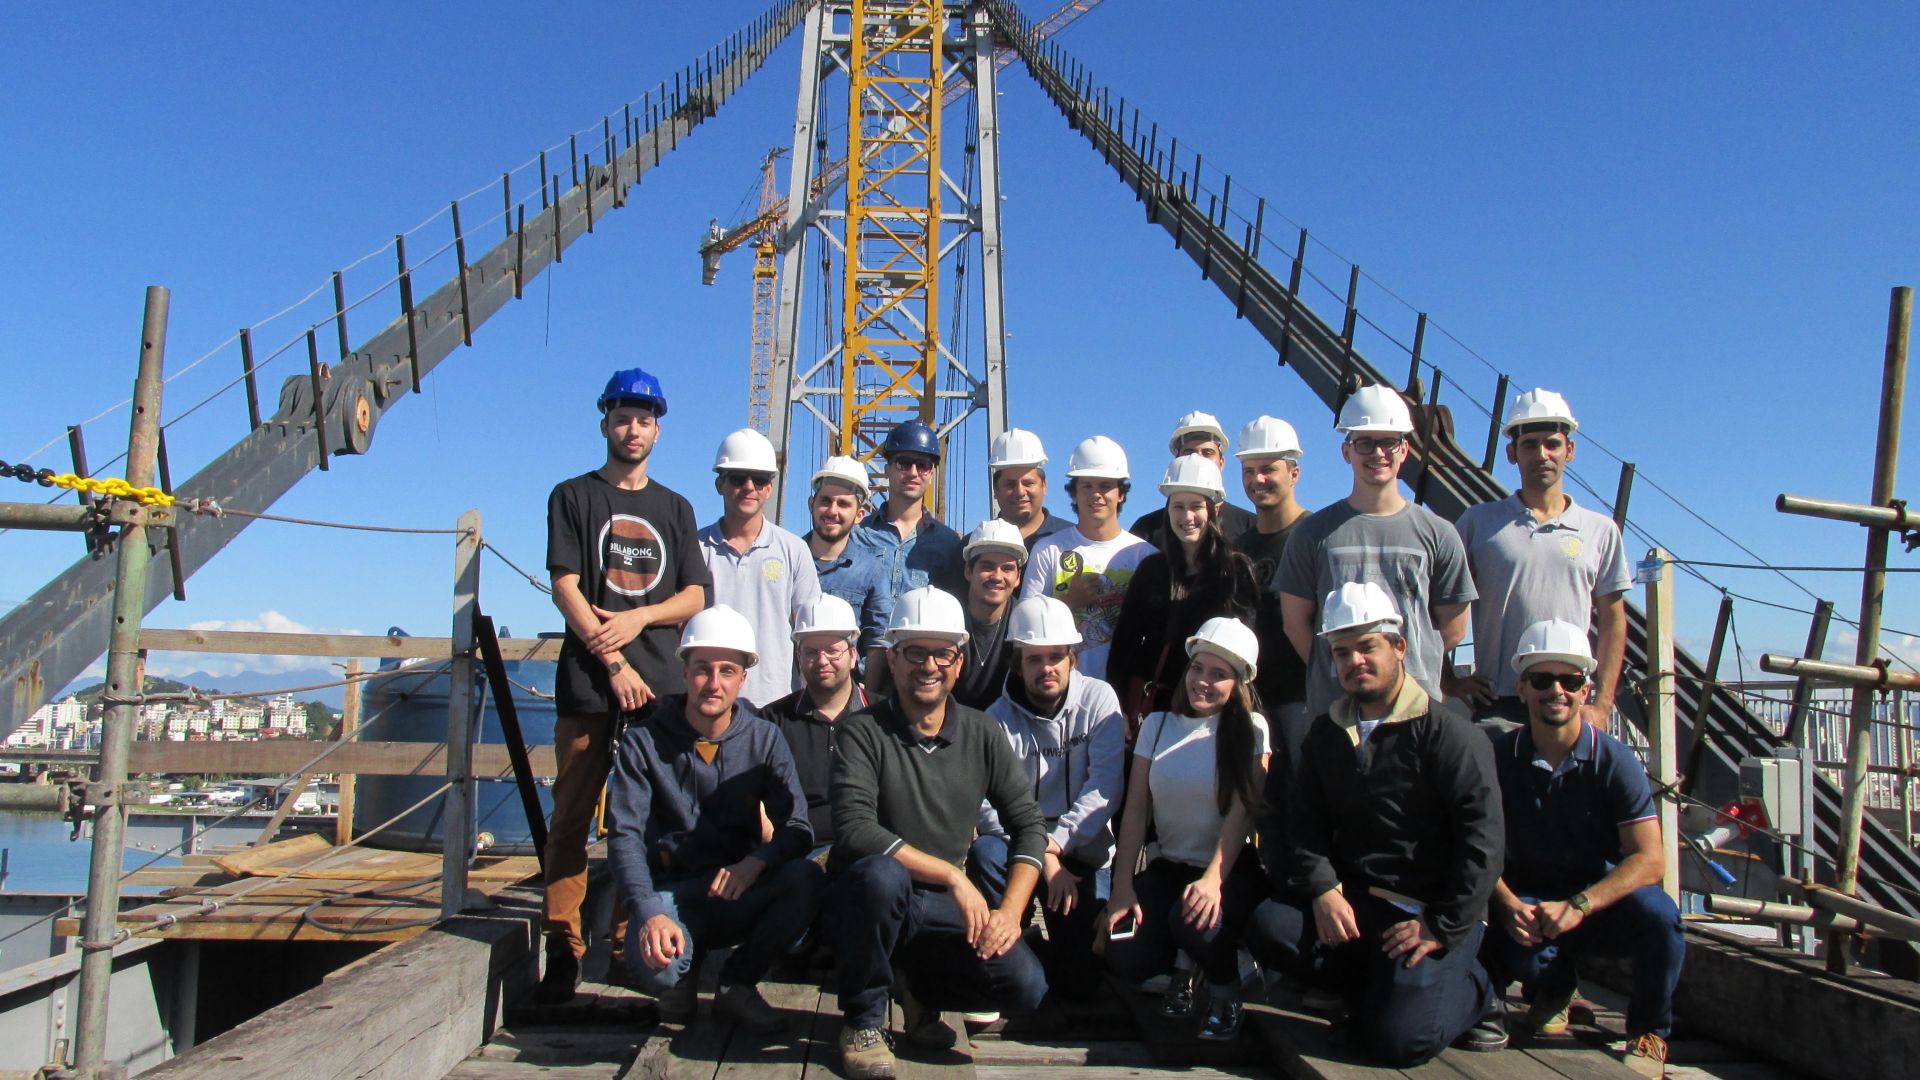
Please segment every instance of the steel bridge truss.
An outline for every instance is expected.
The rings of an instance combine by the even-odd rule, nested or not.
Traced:
[[[918,418],[934,426],[944,440],[978,410],[986,410],[989,437],[1006,429],[997,106],[992,23],[984,5],[934,0],[852,0],[819,4],[807,16],[794,135],[788,192],[820,192],[811,202],[790,198],[782,236],[771,382],[770,436],[786,469],[796,408],[827,429],[832,452],[871,462],[887,431],[903,420]],[[840,340],[803,371],[795,368],[809,240],[815,235],[841,262]],[[984,337],[979,358],[961,357],[940,336],[940,282],[945,267],[978,238]],[[820,128],[832,80],[846,75],[847,129],[844,202],[836,208],[825,201],[838,189],[831,176],[814,174],[826,144]],[[955,151],[942,131],[944,106],[971,82],[977,142]],[[977,167],[977,192],[954,179]],[[929,493],[945,490],[942,474]]]

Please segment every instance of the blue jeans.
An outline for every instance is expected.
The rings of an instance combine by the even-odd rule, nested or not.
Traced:
[[[1067,856],[1063,859],[1066,869],[1080,878],[1072,911],[1064,916],[1044,907],[1045,882],[1038,884],[1049,945],[1042,959],[1051,988],[1076,999],[1089,997],[1098,989],[1099,971],[1093,948],[1098,921],[1110,887],[1110,868],[1090,869]],[[985,834],[975,840],[968,854],[968,875],[990,905],[998,906],[1005,896],[1008,875],[1009,847],[1006,837]]]
[[[785,954],[804,934],[819,907],[825,882],[824,869],[809,860],[797,859],[765,872],[739,899],[728,900],[707,896],[713,873],[655,881],[655,889],[666,904],[668,917],[679,925],[686,939],[683,951],[664,968],[655,971],[643,959],[640,938],[645,923],[636,911],[629,914],[625,959],[637,990],[656,997],[677,985],[692,968],[696,949],[736,945],[720,972],[720,981],[727,985],[757,985],[777,958]]]
[[[1574,958],[1586,954],[1629,958],[1634,979],[1625,1025],[1630,1036],[1651,1032],[1665,1038],[1672,1026],[1672,1000],[1684,957],[1684,935],[1679,910],[1659,885],[1648,885],[1585,917],[1572,931],[1536,947],[1523,946],[1502,930],[1491,931],[1487,939],[1488,962],[1502,975],[1521,982],[1533,993],[1564,993],[1577,987]],[[1538,902],[1539,897],[1521,897],[1528,903]]]
[[[1432,953],[1411,969],[1383,952],[1379,943],[1386,928],[1411,916],[1372,896],[1351,897],[1362,935],[1357,940],[1329,949],[1319,944],[1310,908],[1275,898],[1263,902],[1256,911],[1247,935],[1248,949],[1262,962],[1342,992],[1349,998],[1357,1035],[1374,1056],[1400,1069],[1423,1063],[1450,1045],[1478,1021],[1492,1001],[1492,982],[1477,958],[1486,927],[1477,923],[1457,946]]]
[[[944,890],[914,884],[904,865],[890,855],[864,856],[840,873],[829,889],[823,924],[836,956],[839,1003],[849,1029],[883,1028],[896,969],[902,973],[915,997],[932,1008],[1021,1013],[1037,1009],[1048,988],[1040,961],[1024,942],[1016,942],[1007,953],[982,961],[967,942],[966,925],[952,896]]]
[[[1187,886],[1200,877],[1205,868],[1158,858],[1134,876],[1134,894],[1143,914],[1133,938],[1109,941],[1106,962],[1122,977],[1138,982],[1172,969],[1176,949],[1191,956],[1211,984],[1239,984],[1238,952],[1246,922],[1268,886],[1251,846],[1240,854],[1223,884],[1220,921],[1210,930],[1201,931],[1188,922],[1182,913],[1182,897]]]

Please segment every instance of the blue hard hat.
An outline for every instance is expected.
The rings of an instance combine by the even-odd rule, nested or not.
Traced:
[[[931,426],[920,420],[916,419],[900,423],[890,431],[879,450],[881,456],[889,459],[899,452],[925,454],[938,462],[942,456],[941,445],[937,434]]]
[[[651,408],[656,417],[664,416],[668,407],[658,379],[640,367],[616,372],[609,380],[597,403],[600,410],[603,414],[620,402],[629,402],[644,405]]]

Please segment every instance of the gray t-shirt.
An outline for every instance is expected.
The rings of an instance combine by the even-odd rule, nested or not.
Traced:
[[[1474,601],[1476,594],[1463,545],[1452,526],[1429,509],[1410,503],[1391,515],[1364,515],[1343,499],[1307,517],[1295,527],[1280,564],[1280,592],[1311,600],[1316,607],[1314,649],[1308,667],[1308,716],[1323,714],[1341,693],[1328,644],[1317,634],[1319,609],[1326,595],[1344,583],[1372,581],[1387,591],[1402,615],[1407,646],[1406,669],[1435,701],[1441,700],[1439,681],[1445,651],[1429,610],[1434,606]]]
[[[1593,598],[1628,591],[1633,585],[1619,530],[1611,518],[1579,506],[1569,496],[1566,508],[1554,518],[1538,523],[1518,495],[1468,508],[1455,525],[1466,548],[1479,599],[1472,614],[1476,673],[1489,677],[1495,695],[1516,696],[1517,682],[1510,659],[1527,627],[1541,620],[1558,619],[1583,628],[1589,626]]]
[[[698,533],[700,552],[713,577],[713,604],[734,607],[755,629],[759,663],[748,671],[740,696],[756,706],[768,704],[799,688],[791,637],[793,612],[800,603],[820,598],[821,590],[811,551],[799,537],[771,522],[765,522],[746,554],[736,551],[721,533],[719,521]]]

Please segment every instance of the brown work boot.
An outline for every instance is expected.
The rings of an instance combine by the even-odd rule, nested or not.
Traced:
[[[1665,1067],[1668,1054],[1668,1046],[1665,1038],[1653,1033],[1644,1033],[1630,1039],[1627,1044],[1624,1060],[1625,1065],[1636,1074],[1651,1080],[1662,1080],[1665,1074]]]
[[[885,1034],[877,1028],[860,1028],[843,1027],[839,1041],[845,1076],[852,1080],[890,1080],[895,1076],[896,1060]]]
[[[535,1003],[541,1005],[560,1005],[568,1003],[575,997],[580,977],[580,961],[564,942],[546,949],[545,972],[535,994]]]
[[[933,1049],[948,1049],[956,1045],[957,1037],[952,1027],[944,1022],[941,1012],[924,1004],[909,989],[903,993],[903,1035],[910,1043]]]
[[[1565,1035],[1570,1025],[1570,1011],[1576,995],[1576,988],[1570,987],[1562,992],[1553,992],[1537,989],[1526,1013],[1527,1028],[1535,1034],[1551,1036]]]

